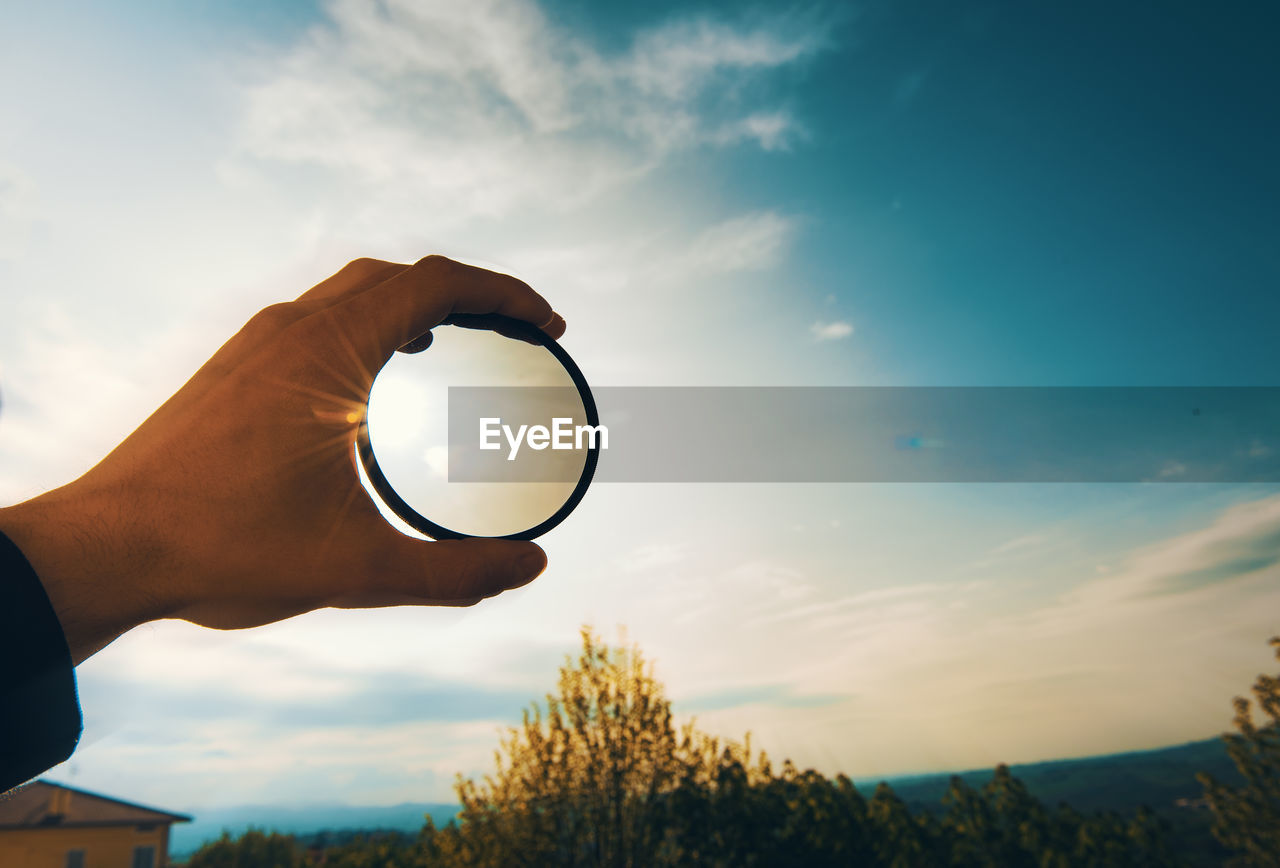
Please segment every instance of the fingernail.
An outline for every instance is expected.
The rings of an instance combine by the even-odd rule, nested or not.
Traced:
[[[433,336],[431,332],[428,332],[410,341],[399,348],[399,352],[410,354],[418,353],[423,351],[431,345]]]

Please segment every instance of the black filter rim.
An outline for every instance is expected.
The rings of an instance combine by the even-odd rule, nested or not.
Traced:
[[[357,452],[367,477],[374,490],[392,512],[414,529],[435,540],[478,538],[532,540],[558,526],[581,502],[593,478],[599,459],[599,438],[591,438],[582,472],[573,491],[561,506],[549,517],[532,528],[504,535],[484,536],[460,532],[434,522],[410,506],[394,489],[383,472],[374,453],[369,434],[366,412],[357,432]],[[590,389],[579,367],[559,343],[532,323],[496,314],[481,315],[453,315],[441,324],[474,329],[492,330],[503,336],[545,347],[569,374],[583,404],[588,424],[595,428],[600,424],[598,410]]]

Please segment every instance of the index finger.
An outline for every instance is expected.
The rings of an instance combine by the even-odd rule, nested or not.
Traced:
[[[328,309],[342,324],[370,338],[359,342],[358,348],[371,370],[377,370],[395,351],[455,314],[499,314],[528,322],[538,328],[563,330],[563,320],[557,316],[547,301],[524,282],[512,276],[465,264],[440,256],[428,256],[386,280]]]

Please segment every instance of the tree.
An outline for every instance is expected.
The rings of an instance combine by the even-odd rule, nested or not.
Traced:
[[[561,668],[557,693],[524,713],[521,727],[510,729],[496,756],[496,771],[479,782],[459,777],[456,788],[462,807],[458,822],[439,830],[429,823],[423,838],[428,854],[444,864],[631,866],[696,862],[711,864],[737,840],[732,832],[750,827],[746,791],[770,775],[765,757],[753,760],[749,744],[725,743],[697,731],[691,723],[677,731],[665,693],[636,647],[609,648],[584,627],[581,656]]]
[[[318,847],[308,866],[313,864],[325,868],[414,868],[434,864],[424,859],[419,847],[408,841],[403,841],[397,836],[384,834],[368,836],[359,835],[344,843],[329,847]]]
[[[1205,789],[1205,797],[1214,815],[1213,833],[1220,842],[1235,853],[1230,866],[1280,866],[1280,676],[1259,675],[1252,689],[1263,724],[1256,724],[1249,700],[1241,696],[1234,699],[1234,724],[1237,732],[1223,735],[1227,751],[1243,778],[1241,786],[1233,787],[1204,774],[1198,776]],[[1280,661],[1280,637],[1273,637],[1270,643]]]
[[[752,752],[749,735],[740,742],[718,740],[688,725],[677,730],[661,686],[636,648],[609,648],[584,627],[582,654],[561,668],[557,692],[525,712],[521,727],[510,729],[496,755],[496,771],[478,781],[458,777],[457,790],[463,808],[457,820],[441,830],[429,820],[413,852],[414,866],[560,865],[575,866],[876,866],[910,868],[947,864],[977,868],[1049,868],[1169,864],[1161,821],[1142,811],[1130,821],[1115,814],[1082,815],[1065,807],[1050,813],[1003,764],[980,791],[954,778],[941,819],[926,811],[915,813],[883,782],[868,802],[843,774],[831,780],[814,770],[800,771],[788,760],[776,772],[764,755]],[[354,849],[344,866],[400,868],[401,861],[359,861]]]
[[[881,781],[867,806],[867,818],[873,827],[875,864],[895,868],[920,868],[936,863],[931,854],[930,828],[912,815],[909,808],[892,790],[888,783]]]
[[[1039,856],[1047,849],[1049,820],[1044,808],[1019,779],[1013,776],[1006,764],[999,764],[984,789],[996,821],[993,841],[996,864],[1013,868],[1024,866],[1031,868],[1039,862]]]
[[[946,806],[942,827],[950,842],[949,864],[958,868],[975,868],[992,864],[993,858],[991,850],[995,833],[996,821],[989,803],[982,793],[973,789],[960,776],[953,776],[948,792],[944,796],[943,801]]]
[[[203,846],[192,855],[184,868],[302,868],[303,856],[293,837],[274,832],[268,833],[258,829],[250,829],[235,840],[225,830],[220,839]]]

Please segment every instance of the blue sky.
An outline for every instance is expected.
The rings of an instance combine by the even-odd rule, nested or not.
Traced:
[[[1094,4],[732,5],[385,2],[314,4],[29,4],[6,11],[0,54],[0,277],[6,313],[0,320],[0,496],[11,502],[72,478],[105,454],[257,308],[295,294],[359,254],[407,261],[435,251],[509,270],[541,289],[570,323],[565,345],[598,385],[1276,385],[1276,134],[1274,12],[1163,4],[1158,14]],[[1143,485],[597,486],[571,519],[544,540],[552,566],[535,584],[468,611],[321,612],[261,630],[222,635],[176,622],[143,626],[80,668],[87,723],[85,744],[59,777],[171,808],[329,797],[368,804],[447,799],[453,773],[486,770],[501,727],[546,689],[584,621],[612,637],[618,624],[653,657],[681,712],[730,737],[749,729],[771,754],[860,777],[1152,747],[1216,733],[1260,666],[1280,607],[1275,486]]]

